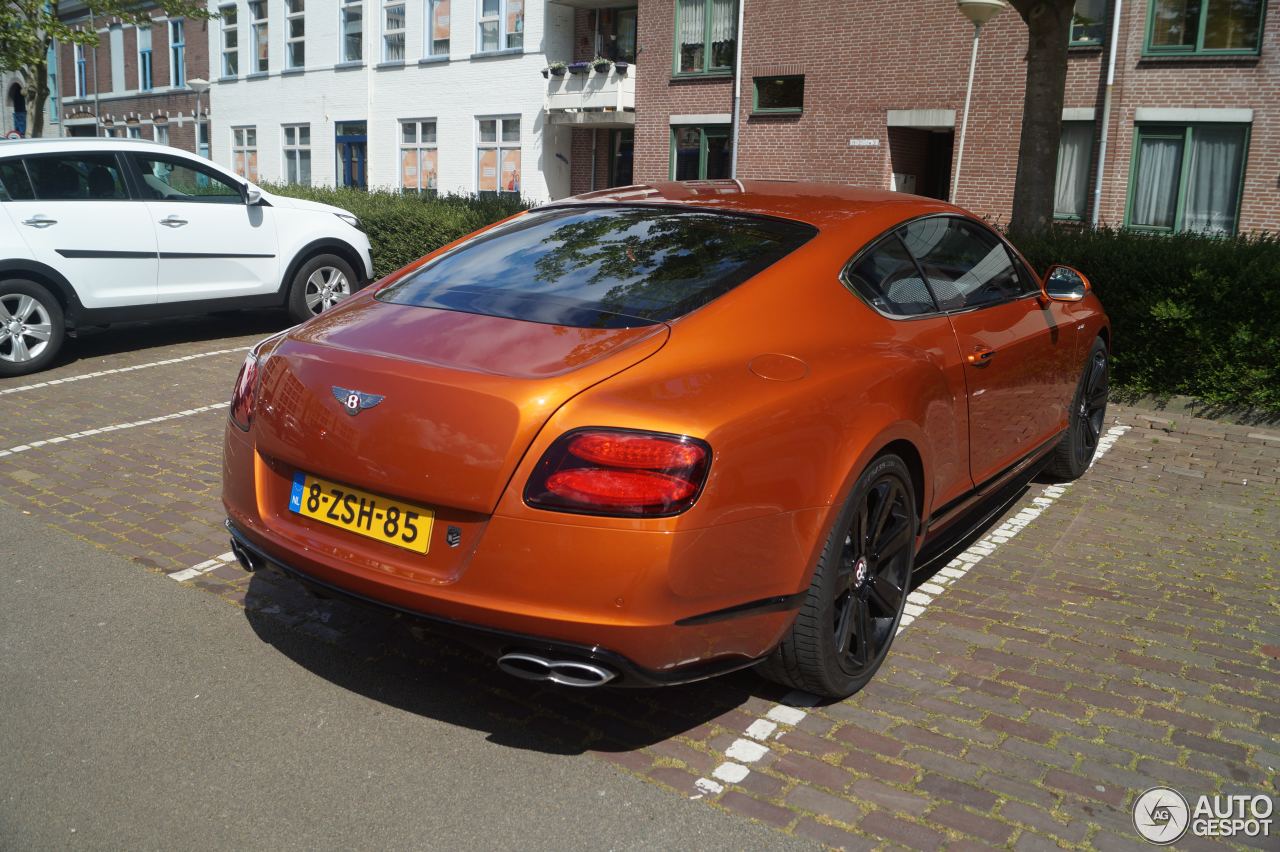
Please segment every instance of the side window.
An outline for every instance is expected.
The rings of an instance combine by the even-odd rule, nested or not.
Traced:
[[[884,313],[913,316],[935,312],[937,308],[915,262],[906,250],[898,236],[890,235],[861,256],[846,272],[847,281],[873,306]]]
[[[17,159],[0,160],[0,201],[25,201],[34,200],[34,194],[28,176],[21,160]]]
[[[960,218],[932,217],[909,223],[899,231],[902,240],[921,265],[940,307],[945,310],[959,310],[995,304],[1019,297],[1026,289],[1015,270],[1009,254],[999,239],[982,227]]]
[[[36,198],[40,200],[127,200],[129,196],[118,161],[113,154],[72,154],[64,155],[29,157],[26,163]]]
[[[183,159],[160,155],[137,155],[134,159],[138,166],[144,198],[184,202],[234,204],[242,204],[243,200],[239,186],[215,172]]]

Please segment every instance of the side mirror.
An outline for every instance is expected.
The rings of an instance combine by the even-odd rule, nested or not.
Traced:
[[[252,186],[247,186],[245,193],[245,202],[247,206],[256,206],[261,202],[262,196],[262,191]]]
[[[1077,302],[1083,300],[1090,287],[1088,280],[1083,274],[1073,268],[1063,265],[1055,265],[1047,271],[1044,281],[1044,293],[1049,300],[1065,302]]]

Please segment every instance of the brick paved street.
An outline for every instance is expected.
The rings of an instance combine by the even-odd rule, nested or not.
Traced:
[[[1122,406],[1108,412],[1115,442],[1084,479],[1062,490],[1038,482],[974,545],[912,597],[912,623],[899,635],[885,667],[866,690],[845,702],[820,704],[772,687],[749,673],[662,691],[572,691],[532,685],[502,675],[477,654],[381,614],[313,597],[291,581],[266,571],[252,576],[217,558],[228,550],[218,499],[223,408],[184,413],[225,401],[246,347],[284,324],[282,317],[245,316],[113,329],[78,340],[67,363],[39,376],[0,381],[0,451],[26,448],[0,458],[0,500],[75,536],[134,560],[141,570],[181,575],[191,594],[214,594],[245,610],[246,627],[289,655],[297,632],[356,652],[370,662],[359,678],[308,655],[297,663],[376,701],[481,731],[503,747],[600,758],[682,795],[838,848],[1143,848],[1129,817],[1134,796],[1153,785],[1173,786],[1189,798],[1207,793],[1276,793],[1280,754],[1280,428],[1236,426]],[[1216,845],[1187,836],[1180,848]]]

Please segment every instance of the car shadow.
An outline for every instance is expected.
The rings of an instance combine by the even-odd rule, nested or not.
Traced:
[[[483,732],[489,741],[509,747],[554,754],[630,752],[693,731],[757,697],[775,702],[787,691],[745,671],[698,683],[656,689],[628,688],[574,688],[518,679],[497,670],[494,660],[453,639],[430,631],[419,621],[389,611],[319,597],[291,578],[266,568],[252,575],[245,601],[246,618],[258,637],[300,666],[335,685],[398,710]],[[742,723],[736,719],[726,727],[740,732]]]
[[[58,367],[85,360],[129,352],[138,352],[184,343],[195,343],[247,336],[267,336],[294,324],[283,310],[246,310],[205,315],[119,323],[106,326],[91,326],[78,329],[74,337],[69,337],[52,365]]]

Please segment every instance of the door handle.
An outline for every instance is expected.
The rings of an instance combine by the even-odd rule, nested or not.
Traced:
[[[182,219],[173,214],[163,219],[159,220],[159,224],[172,228],[182,227],[188,224],[188,220]]]
[[[974,347],[973,351],[968,355],[966,359],[969,364],[976,367],[984,367],[988,365],[996,353],[996,350],[983,345],[979,345]]]
[[[57,224],[57,220],[46,217],[40,214],[36,214],[30,218],[22,220],[22,224],[33,227],[40,228],[45,228]]]

